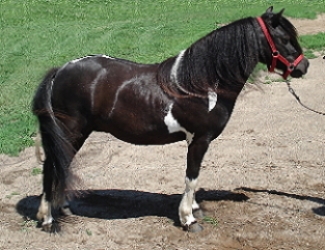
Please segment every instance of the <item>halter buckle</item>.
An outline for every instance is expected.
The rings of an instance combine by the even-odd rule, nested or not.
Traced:
[[[274,58],[278,58],[280,54],[279,51],[275,51],[273,52],[272,53],[272,57]]]
[[[292,63],[288,65],[287,70],[290,70],[292,72],[293,71],[295,67],[294,63]]]

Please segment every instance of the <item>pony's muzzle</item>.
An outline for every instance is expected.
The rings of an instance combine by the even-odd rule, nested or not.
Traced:
[[[294,78],[298,78],[306,74],[309,66],[309,62],[304,56],[303,58],[291,73],[290,75]]]

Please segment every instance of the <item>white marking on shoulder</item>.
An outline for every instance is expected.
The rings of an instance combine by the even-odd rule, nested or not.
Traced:
[[[209,112],[216,106],[217,102],[217,96],[216,92],[215,92],[211,90],[208,93],[208,108]]]
[[[169,107],[168,113],[167,114],[164,119],[164,121],[166,125],[169,132],[170,133],[178,132],[181,131],[181,127],[177,120],[174,118],[171,111],[172,111],[173,104],[172,103]]]
[[[190,145],[193,139],[194,136],[195,135],[189,132],[179,124],[179,123],[174,117],[172,114],[172,110],[173,104],[170,104],[168,112],[164,119],[164,122],[170,134],[173,133],[177,132],[181,132],[185,133],[186,137],[186,142],[187,140],[188,145]]]
[[[173,65],[172,69],[171,70],[171,78],[173,82],[178,83],[177,77],[178,69],[181,63],[181,61],[183,57],[186,50],[182,50],[177,57],[174,64]]]

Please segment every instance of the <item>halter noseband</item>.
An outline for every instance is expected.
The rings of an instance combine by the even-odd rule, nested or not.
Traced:
[[[286,80],[289,75],[301,61],[304,57],[302,53],[296,58],[294,62],[290,63],[286,58],[282,56],[278,50],[277,50],[270,34],[262,18],[261,17],[257,17],[257,21],[258,21],[265,36],[271,48],[272,52],[272,63],[269,69],[269,72],[275,72],[275,68],[276,66],[277,60],[281,61],[287,68],[287,69],[281,76]]]

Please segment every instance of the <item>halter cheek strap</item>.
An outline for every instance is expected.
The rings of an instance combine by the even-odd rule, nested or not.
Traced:
[[[294,62],[289,62],[286,58],[282,56],[278,50],[277,50],[272,38],[262,18],[257,16],[257,20],[260,25],[263,32],[265,36],[272,51],[272,61],[271,65],[269,69],[269,72],[275,72],[275,71],[277,60],[281,61],[287,68],[287,69],[281,76],[285,79],[286,79],[299,63],[300,63],[304,56],[301,54],[296,58]]]

